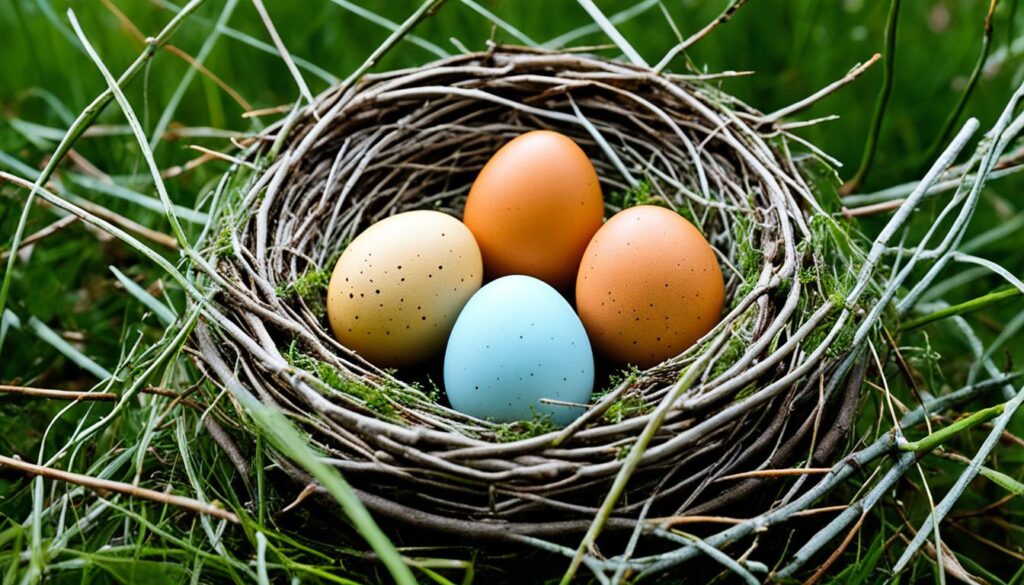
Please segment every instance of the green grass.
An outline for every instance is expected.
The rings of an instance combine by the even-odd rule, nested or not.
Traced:
[[[147,384],[185,391],[198,376],[181,349],[187,329],[164,331],[167,316],[184,312],[185,293],[171,277],[137,250],[74,221],[36,243],[14,263],[0,358],[0,382],[80,391],[93,388],[104,369],[116,376],[104,389],[126,397],[123,401],[70,403],[0,395],[0,453],[45,462],[60,454],[56,466],[220,503],[241,515],[242,523],[219,534],[217,524],[165,505],[119,496],[106,498],[61,484],[0,470],[0,570],[4,583],[54,583],[239,582],[377,582],[389,579],[385,568],[365,556],[366,541],[353,530],[326,529],[309,503],[281,512],[302,490],[261,465],[271,448],[316,465],[314,453],[290,425],[260,410],[266,440],[241,447],[251,466],[245,480],[206,432],[197,412],[141,392]],[[71,6],[105,65],[118,76],[144,48],[100,1],[6,0],[0,6],[0,169],[26,176],[38,172],[75,116],[107,85],[80,45],[64,12]],[[757,0],[687,54],[695,65],[710,70],[754,70],[758,74],[720,82],[724,90],[767,112],[807,96],[880,50],[889,2],[862,0]],[[970,75],[980,51],[988,0],[903,2],[893,88],[866,192],[914,179]],[[243,109],[231,95],[203,74],[178,89],[190,66],[162,50],[124,91],[147,135],[164,123],[171,134],[152,144],[159,169],[185,165],[199,155],[189,144],[224,150],[230,144],[220,131],[254,132],[276,118],[242,118]],[[95,131],[74,145],[81,164],[66,159],[57,173],[62,194],[89,200],[154,231],[171,234],[143,156],[115,103],[99,115]],[[389,32],[330,0],[267,3],[267,9],[315,95],[354,71]],[[255,109],[294,104],[300,92],[280,57],[251,46],[270,41],[251,2],[242,0],[206,58],[206,66]],[[942,534],[965,568],[994,582],[1021,583],[1020,561],[971,536],[979,534],[1020,555],[1024,549],[1024,507],[1019,496],[992,514],[959,518]],[[901,513],[916,527],[929,513],[918,475],[901,482],[898,495],[879,509],[828,576],[835,583],[876,583],[899,554],[885,547],[904,527]],[[798,132],[846,165],[839,174],[849,180],[860,161],[884,68],[879,63],[860,79],[799,116],[804,119],[838,113],[842,117]],[[963,383],[974,361],[949,319],[926,320],[898,342],[921,387],[934,395]],[[417,64],[457,49],[450,37],[479,50],[493,34],[490,22],[456,0],[452,0],[381,61],[380,70]],[[527,36],[543,42],[590,22],[582,8],[572,1],[504,0],[481,3]],[[991,343],[1022,310],[1021,298],[978,304],[1003,283],[985,274],[949,290],[943,300],[978,309],[964,315],[985,344]],[[1024,449],[1004,444],[955,510],[980,509],[1017,489],[1024,474]],[[487,561],[462,548],[400,553],[432,560],[412,571],[421,582],[488,582]],[[982,74],[963,111],[989,127],[1021,77],[1019,58]],[[979,236],[1022,216],[1020,177],[989,185],[971,231]],[[674,40],[657,5],[619,28],[646,60],[656,62]],[[227,163],[213,161],[167,180],[168,197],[188,210],[209,197]],[[208,0],[171,41],[192,56],[199,55],[226,3]],[[146,36],[158,32],[173,15],[169,1],[114,1]],[[697,30],[721,11],[724,0],[664,3],[684,35]],[[0,253],[5,259],[25,201],[25,192],[0,182]],[[1019,228],[972,251],[1024,275]],[[954,481],[963,463],[930,454],[924,458],[930,490],[941,495]],[[411,0],[359,0],[358,6],[399,23],[420,4]],[[313,307],[326,275],[312,272],[279,292],[301,296]],[[1002,0],[995,13],[992,53],[1005,46],[1015,1]],[[35,205],[24,232],[33,235],[60,218],[50,206]],[[975,429],[951,437],[948,450],[971,454],[984,435]],[[874,416],[886,415],[876,393],[868,392],[860,435],[870,434]],[[995,361],[1009,368],[1024,362],[1024,346],[1007,342]],[[315,473],[342,502],[350,501],[341,477],[319,467]],[[508,427],[503,438],[511,440],[548,430],[543,421]],[[913,405],[912,390],[895,367],[886,373],[900,399]],[[922,556],[903,581],[932,581],[933,567]],[[931,199],[915,217],[916,230],[927,229],[941,202]],[[195,242],[204,219],[183,217],[183,236]],[[630,401],[605,415],[617,420],[644,406]],[[885,218],[866,218],[859,226],[869,236],[876,234]],[[606,15],[628,8],[634,1],[599,2]],[[573,45],[607,42],[598,32],[577,38]],[[385,410],[387,399],[363,392],[360,398]],[[630,205],[648,200],[649,192],[626,194]],[[218,421],[230,431],[246,415],[237,411],[237,419]],[[156,246],[171,265],[179,252]],[[513,42],[515,36],[497,29],[495,40]],[[1024,433],[1020,416],[1010,426],[1017,437]],[[841,289],[841,277],[826,274],[823,279]],[[965,412],[980,411],[991,403],[965,405]],[[952,411],[936,424],[955,424]],[[335,390],[362,393],[341,383]]]

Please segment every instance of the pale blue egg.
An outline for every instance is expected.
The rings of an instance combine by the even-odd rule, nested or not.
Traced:
[[[533,419],[533,412],[551,415],[555,424],[566,425],[583,413],[582,407],[545,403],[542,399],[581,404],[589,403],[594,383],[594,359],[591,346],[581,321],[568,303],[553,287],[533,277],[514,275],[497,279],[478,290],[461,311],[449,338],[444,363],[444,378],[448,397],[454,409],[473,416],[498,422],[508,422]]]

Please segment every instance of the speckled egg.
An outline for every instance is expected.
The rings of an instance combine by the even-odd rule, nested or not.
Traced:
[[[472,186],[465,206],[464,221],[479,242],[488,278],[493,278],[514,274],[533,276],[557,288],[571,290],[585,247],[602,224],[604,208],[600,185],[594,167],[584,152],[571,138],[553,131],[532,131],[516,137],[498,150],[482,169]]]
[[[442,352],[449,334],[462,308],[482,283],[483,270],[480,252],[472,234],[459,220],[440,212],[423,210],[397,214],[372,225],[351,242],[337,262],[328,288],[326,313],[337,340],[378,366],[397,367],[422,362]]]
[[[674,211],[661,207],[645,205],[627,209],[610,218],[589,243],[582,260],[576,285],[577,310],[595,348],[613,361],[649,367],[685,351],[719,322],[724,302],[724,281],[715,253],[698,229]]]
[[[444,378],[447,395],[454,409],[476,417],[502,422],[532,419],[535,414],[550,415],[556,424],[566,425],[584,412],[586,408],[566,404],[585,405],[589,403],[594,383],[594,358],[584,327],[566,300],[554,288],[532,277],[515,275],[498,279],[481,288],[470,300],[459,317],[449,339],[444,362]],[[544,403],[543,399],[558,400],[561,404]]]

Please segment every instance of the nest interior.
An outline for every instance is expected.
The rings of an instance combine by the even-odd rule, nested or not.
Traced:
[[[370,510],[405,523],[469,537],[557,536],[584,532],[645,429],[652,432],[624,493],[607,524],[609,530],[634,527],[641,512],[655,517],[706,514],[735,503],[756,501],[764,480],[726,478],[741,472],[798,463],[829,463],[846,438],[864,370],[851,363],[847,329],[836,324],[837,298],[849,284],[850,260],[828,220],[826,184],[834,191],[834,172],[794,139],[755,110],[719,90],[717,76],[663,74],[590,56],[495,46],[491,51],[455,57],[417,68],[367,76],[352,87],[332,89],[262,134],[223,180],[213,207],[220,224],[205,240],[210,269],[201,279],[223,316],[199,321],[196,333],[197,363],[219,386],[237,382],[304,428],[327,462],[341,470]],[[610,215],[623,206],[651,200],[675,208],[701,228],[719,254],[729,295],[722,322],[692,349],[656,367],[619,376],[598,394],[587,413],[564,430],[537,424],[498,425],[453,412],[420,372],[387,372],[361,360],[331,337],[319,304],[325,280],[344,244],[376,220],[408,209],[438,209],[458,217],[474,176],[500,145],[524,131],[543,128],[564,132],[584,148],[598,170]],[[278,463],[300,479],[308,480],[298,467],[279,455]]]

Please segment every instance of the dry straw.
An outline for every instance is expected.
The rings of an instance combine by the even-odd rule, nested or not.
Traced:
[[[432,530],[472,542],[482,538],[525,543],[571,559],[567,579],[584,565],[603,583],[630,572],[654,573],[704,554],[751,583],[768,567],[725,546],[745,540],[755,543],[766,528],[812,512],[816,502],[863,467],[893,456],[887,471],[779,568],[777,577],[793,575],[814,554],[859,522],[929,446],[907,445],[899,429],[923,421],[928,412],[1007,385],[1001,373],[920,406],[869,447],[848,454],[847,439],[884,326],[908,311],[946,263],[965,260],[954,253],[988,174],[1021,124],[1014,100],[968,164],[940,217],[953,221],[949,232],[932,229],[912,248],[903,241],[909,215],[949,168],[979,126],[971,119],[906,198],[875,241],[867,241],[844,216],[831,159],[788,132],[784,119],[856,78],[875,58],[799,104],[765,115],[717,89],[717,75],[664,73],[636,60],[628,64],[573,52],[499,46],[405,70],[359,76],[422,15],[415,15],[349,80],[293,110],[250,144],[219,184],[192,279],[208,312],[194,333],[198,365],[233,397],[243,388],[302,428],[327,464],[340,470],[372,513],[414,528],[403,540],[429,544]],[[702,229],[720,256],[730,301],[721,323],[690,350],[650,370],[623,372],[569,428],[557,429],[540,420],[502,426],[448,410],[427,379],[380,370],[337,343],[325,325],[322,302],[325,279],[346,242],[375,221],[399,212],[429,207],[458,216],[474,175],[502,143],[523,132],[543,128],[568,134],[588,152],[601,178],[610,213],[646,201],[675,208]],[[599,554],[594,543],[607,530],[627,536],[624,552]],[[590,1],[583,4],[628,57],[636,54]],[[729,526],[699,538],[674,529],[695,519]],[[314,479],[288,456],[277,452],[276,462],[305,485]],[[929,266],[923,282],[907,282],[914,270]],[[740,509],[742,519],[722,518],[722,511]]]

